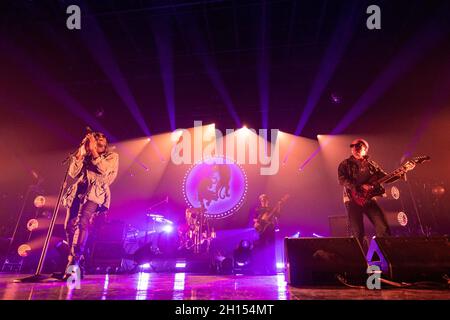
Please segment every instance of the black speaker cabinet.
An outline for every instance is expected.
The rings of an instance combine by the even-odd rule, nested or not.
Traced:
[[[367,263],[362,249],[358,242],[355,238],[347,237],[334,237],[332,238],[285,238],[284,244],[285,248],[285,261],[287,277],[287,282],[292,285],[308,286],[321,285],[335,285],[340,283],[337,279],[337,275],[341,275],[351,284],[364,284],[367,278]]]
[[[375,237],[370,244],[367,256],[368,265],[376,265],[380,267],[383,276],[393,281],[413,282],[422,281],[442,281],[443,274],[450,276],[450,245],[448,237],[404,237],[396,238],[392,237],[380,238]]]

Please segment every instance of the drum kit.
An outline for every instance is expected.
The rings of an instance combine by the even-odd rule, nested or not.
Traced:
[[[174,222],[164,217],[163,215],[152,212],[146,214],[147,221],[145,230],[140,230],[131,226],[127,230],[125,241],[128,253],[132,255],[134,260],[138,263],[146,262],[156,258],[168,258],[177,257],[183,254],[193,253],[196,254],[209,252],[211,242],[216,236],[214,228],[210,226],[210,222],[205,214],[205,210],[198,208],[188,208],[185,212],[185,223],[175,228]]]
[[[188,208],[185,212],[186,223],[179,231],[182,241],[182,246],[187,250],[191,250],[195,253],[209,252],[211,241],[216,238],[216,234],[213,227],[211,227],[209,219],[205,215],[206,211],[202,208]]]

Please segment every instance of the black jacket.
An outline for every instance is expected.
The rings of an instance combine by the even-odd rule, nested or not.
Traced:
[[[338,178],[339,184],[344,187],[343,199],[344,203],[345,203],[351,200],[350,195],[350,190],[358,187],[366,182],[374,176],[379,179],[383,177],[387,174],[375,161],[367,159],[369,158],[367,156],[365,160],[359,160],[352,156],[341,162],[338,168]],[[362,166],[367,166],[368,172],[364,172],[361,170]]]

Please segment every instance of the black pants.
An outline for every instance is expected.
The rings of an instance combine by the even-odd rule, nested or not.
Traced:
[[[84,258],[86,243],[88,239],[90,226],[91,226],[91,221],[98,208],[98,204],[88,200],[87,202],[80,206],[80,200],[76,197],[71,207],[67,211],[64,227],[65,229],[67,240],[70,249],[70,253],[68,258],[69,264],[78,263],[82,257]]]
[[[368,240],[365,236],[365,233],[363,219],[364,213],[375,227],[376,236],[381,237],[385,237],[391,235],[389,227],[384,214],[382,210],[379,206],[376,201],[370,201],[364,206],[360,206],[352,201],[346,202],[346,207],[349,219],[350,228],[353,236],[357,238],[365,251],[367,251],[368,245]]]
[[[276,234],[274,228],[269,228],[259,235],[259,239],[255,242],[254,251],[253,263],[254,269],[257,273],[274,274],[276,273],[276,254],[275,250]]]

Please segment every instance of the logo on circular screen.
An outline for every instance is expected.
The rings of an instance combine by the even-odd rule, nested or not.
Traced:
[[[201,208],[205,209],[205,215],[209,218],[224,218],[229,216],[236,212],[242,205],[247,193],[247,177],[242,167],[233,161],[223,157],[214,157],[204,160],[192,166],[186,173],[183,184],[183,191],[185,200],[190,207]]]

